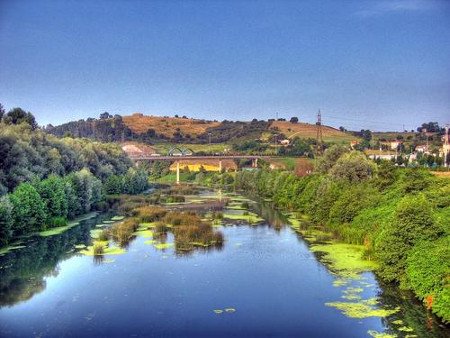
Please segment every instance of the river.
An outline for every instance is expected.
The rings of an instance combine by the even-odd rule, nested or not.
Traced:
[[[337,283],[341,279],[319,260],[321,254],[310,251],[310,245],[291,229],[283,216],[269,207],[259,203],[252,208],[266,219],[254,225],[241,221],[230,222],[218,228],[223,233],[225,241],[222,247],[209,250],[196,250],[187,254],[176,253],[173,247],[161,249],[148,244],[148,238],[138,235],[126,248],[126,253],[119,255],[107,255],[100,258],[80,254],[78,248],[91,242],[91,229],[111,218],[112,214],[103,214],[87,220],[61,234],[47,237],[35,236],[24,240],[23,246],[0,257],[0,336],[5,337],[137,337],[145,336],[212,337],[261,337],[270,336],[289,337],[447,337],[449,332],[413,298],[394,287],[381,285],[372,272],[365,272],[345,283]],[[395,315],[356,318],[329,304],[352,299],[360,300],[378,299],[373,308],[395,309]],[[174,241],[169,233],[168,242]]]

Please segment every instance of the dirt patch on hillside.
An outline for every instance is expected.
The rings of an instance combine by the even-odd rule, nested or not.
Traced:
[[[205,133],[207,128],[219,126],[220,122],[217,122],[184,118],[149,116],[138,113],[136,113],[130,116],[124,116],[123,119],[124,123],[135,133],[144,133],[150,129],[153,129],[158,134],[168,137],[172,137],[178,131],[184,135],[190,135],[194,137],[201,134]]]
[[[316,138],[317,134],[317,126],[312,124],[304,123],[291,123],[287,121],[275,121],[271,123],[270,128],[278,128],[280,132],[287,136],[289,138],[299,137],[300,138]],[[355,137],[349,134],[340,131],[340,130],[327,126],[322,125],[322,134],[324,141],[350,141],[355,139]]]

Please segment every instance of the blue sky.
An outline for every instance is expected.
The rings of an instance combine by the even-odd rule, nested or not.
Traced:
[[[322,111],[325,124],[356,129],[390,130],[411,129],[426,121],[450,122],[450,1],[417,0],[367,1],[355,0],[301,1],[25,1],[0,0],[0,101],[7,109],[19,106],[34,113],[40,124],[55,124],[87,117],[95,117],[104,111],[125,115],[135,112],[158,115],[178,114],[201,118],[246,120],[296,116],[302,121],[313,122],[318,109]]]

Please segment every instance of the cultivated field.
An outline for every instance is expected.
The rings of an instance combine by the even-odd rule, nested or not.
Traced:
[[[207,128],[219,126],[219,122],[206,121],[186,118],[178,118],[172,117],[166,118],[158,116],[149,116],[136,113],[130,116],[123,116],[123,120],[130,129],[137,133],[143,133],[152,128],[157,134],[161,134],[168,137],[172,137],[177,130],[186,135],[188,134],[194,137],[201,134],[205,133]]]
[[[297,137],[306,139],[307,138],[316,138],[317,132],[317,126],[312,124],[304,123],[291,123],[287,121],[273,121],[270,127],[271,128],[277,127],[281,133],[285,134],[288,138],[292,138]],[[328,126],[322,126],[322,132],[323,140],[326,142],[348,143],[353,140],[357,139],[357,137]]]

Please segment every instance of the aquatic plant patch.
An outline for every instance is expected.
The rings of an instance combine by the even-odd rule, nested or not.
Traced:
[[[329,302],[324,304],[326,305],[341,310],[342,313],[348,317],[353,318],[386,317],[387,317],[400,311],[399,307],[392,309],[383,309],[378,307],[378,301],[372,297],[371,299],[363,300],[356,302]]]

